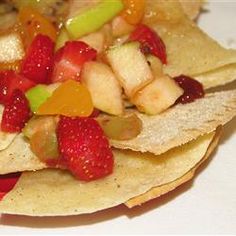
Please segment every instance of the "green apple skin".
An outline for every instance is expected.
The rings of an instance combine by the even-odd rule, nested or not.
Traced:
[[[67,21],[65,25],[66,28],[69,33],[74,39],[78,38],[95,31],[102,27],[105,23],[109,21],[114,17],[123,9],[123,5],[122,0],[100,0],[102,1],[95,6],[94,7],[87,10],[68,20]]]
[[[38,85],[28,90],[25,94],[28,100],[30,105],[31,111],[35,113],[37,111],[41,104],[43,104],[51,95],[51,93],[47,90],[47,86],[43,85]]]
[[[56,41],[55,51],[56,51],[60,48],[63,47],[66,42],[70,40],[69,34],[68,33],[66,29],[64,28],[63,27],[60,31]]]

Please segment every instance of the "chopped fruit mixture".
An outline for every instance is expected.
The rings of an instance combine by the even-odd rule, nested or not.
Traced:
[[[72,1],[69,7],[67,1],[56,0],[44,5],[45,1],[10,1],[16,10],[14,19],[0,36],[0,102],[4,107],[1,123],[1,130],[10,133],[22,132],[29,144],[33,153],[43,162],[47,163],[49,167],[67,169],[77,178],[84,181],[89,181],[102,178],[112,173],[114,164],[112,149],[109,144],[109,139],[118,140],[126,140],[133,139],[141,133],[143,125],[141,121],[133,111],[143,112],[149,115],[156,115],[170,108],[177,103],[187,103],[204,96],[204,90],[200,83],[184,75],[172,78],[163,71],[168,62],[168,51],[164,41],[158,32],[143,23],[146,0],[128,0]],[[18,178],[6,179],[6,186],[13,186]],[[0,189],[0,196],[4,195],[10,188]],[[61,6],[59,10],[56,1]],[[127,110],[127,104],[132,110]]]

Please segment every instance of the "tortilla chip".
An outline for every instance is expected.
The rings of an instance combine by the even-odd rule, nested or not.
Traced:
[[[0,151],[5,149],[12,143],[14,139],[17,135],[17,133],[7,133],[0,130]],[[0,120],[2,120],[2,116],[4,107],[0,105]]]
[[[17,136],[7,149],[0,151],[0,174],[6,174],[16,172],[21,172],[27,170],[35,170],[42,169],[47,167],[45,163],[41,162],[39,158],[34,155],[31,150],[28,141],[24,138],[23,134],[18,134]]]
[[[228,83],[236,79],[236,50],[228,49],[228,50],[224,48],[206,34],[192,21],[186,16],[178,1],[167,0],[163,1],[157,0],[147,0],[146,16],[145,17],[144,22],[152,27],[162,37],[167,49],[167,58],[168,62],[163,71],[173,77],[183,74],[191,76],[197,79],[201,76],[200,82],[202,82],[205,89],[216,86]],[[220,80],[214,79],[217,73],[222,71],[221,69],[230,65],[231,69],[231,73],[230,76],[225,76],[221,73],[222,77]],[[209,80],[214,81],[214,83],[210,83]],[[223,71],[227,73],[227,69]],[[212,73],[210,77],[209,71]]]
[[[172,148],[188,142],[204,134],[214,131],[219,125],[223,125],[231,120],[236,114],[236,90],[230,90],[232,91],[219,92],[206,95],[205,98],[199,99],[192,103],[184,104],[185,105],[180,104],[172,108],[161,114],[154,116],[150,116],[143,114],[137,113],[143,124],[143,128],[140,134],[134,139],[123,141],[111,140],[111,143],[114,147],[122,149],[130,149],[135,151],[150,152],[158,155],[167,151]]]
[[[74,215],[96,212],[96,211],[109,208],[124,203],[129,199],[146,192],[154,187],[168,183],[177,179],[184,175],[201,161],[207,151],[209,146],[214,138],[215,133],[211,133],[181,147],[173,149],[157,158],[153,155],[148,153],[144,154],[136,152],[115,150],[115,168],[113,174],[103,179],[86,183],[76,180],[66,171],[54,170],[48,169],[35,172],[27,172],[23,174],[14,188],[0,203],[0,213],[19,214],[37,216]]]
[[[191,19],[196,19],[200,12],[200,11],[204,4],[204,0],[179,0],[179,2],[180,2],[183,9],[186,15]]]
[[[204,156],[199,163],[198,163],[188,172],[179,178],[171,182],[155,187],[151,189],[145,193],[135,197],[125,202],[125,205],[130,208],[134,207],[135,206],[140,205],[150,200],[161,196],[162,195],[167,193],[175,189],[179,186],[193,178],[197,169],[211,154],[215,148],[216,148],[220,138],[222,132],[221,128],[218,128],[217,133],[209,146],[207,151]]]

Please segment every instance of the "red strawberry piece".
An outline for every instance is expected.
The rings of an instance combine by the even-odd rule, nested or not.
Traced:
[[[100,112],[101,111],[95,108],[94,109],[92,113],[89,117],[91,118],[95,118],[99,116]]]
[[[22,173],[12,173],[14,174],[1,175],[0,178],[0,200],[2,200],[2,199],[6,194],[12,190],[19,179],[21,174]]]
[[[11,97],[7,103],[4,108],[2,117],[1,126],[2,131],[14,133],[15,132],[20,132],[22,128],[23,128],[25,124],[30,118],[32,114],[31,115],[31,110],[30,110],[28,101],[25,96],[23,92],[19,90],[14,90],[14,91]]]
[[[184,91],[184,94],[177,99],[176,104],[178,103],[182,103],[183,104],[192,102],[196,99],[203,97],[205,93],[203,87],[201,83],[197,81],[190,77],[184,75],[180,75],[180,76],[173,78]]]
[[[150,54],[150,53],[157,57],[161,60],[163,64],[167,64],[167,61],[166,48],[164,43],[158,34],[151,29],[147,26],[143,24],[139,25],[138,25],[136,29],[131,33],[129,40],[132,41],[137,41],[141,43],[141,51],[145,54]]]
[[[21,72],[19,72],[23,75],[36,83],[49,83],[49,78],[51,74],[53,65],[54,49],[54,42],[47,36],[39,34],[34,39],[27,51],[26,56],[22,63]]]
[[[57,134],[59,146],[60,151],[62,156],[67,162],[68,169],[80,180],[89,181],[101,178],[106,176],[112,173],[114,161],[113,160],[113,154],[111,149],[109,145],[108,139],[106,138],[102,129],[97,122],[97,121],[92,118],[77,118],[61,117],[58,125]]]
[[[5,104],[9,99],[11,96],[14,90],[17,89],[21,90],[23,92],[27,91],[30,88],[36,85],[35,84],[33,81],[32,81],[26,78],[15,73],[14,71],[9,70],[7,71],[1,71],[0,74],[0,102],[1,104]]]
[[[97,54],[96,50],[90,47],[90,46],[83,42],[79,41],[70,41],[65,44],[65,46],[58,50],[55,55],[54,64],[54,68],[52,78],[52,82],[59,82],[64,81],[70,79],[79,80],[81,69],[84,63],[88,61],[93,60],[95,59]]]

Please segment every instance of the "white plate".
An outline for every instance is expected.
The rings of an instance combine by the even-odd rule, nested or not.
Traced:
[[[186,233],[191,234],[207,234],[218,233],[231,234],[236,233],[236,130],[236,118],[226,128],[219,148],[214,154],[210,161],[203,166],[194,181],[189,182],[170,194],[159,199],[154,200],[142,206],[130,210],[123,206],[118,207],[91,215],[68,217],[39,218],[3,215],[0,219],[0,235],[11,234],[59,234],[74,234],[78,235],[85,234],[173,234],[182,234]],[[211,2],[207,8],[211,11],[203,14],[199,21],[200,26],[216,39],[226,46],[236,47],[236,2],[228,2]],[[232,87],[236,88],[235,82]]]

